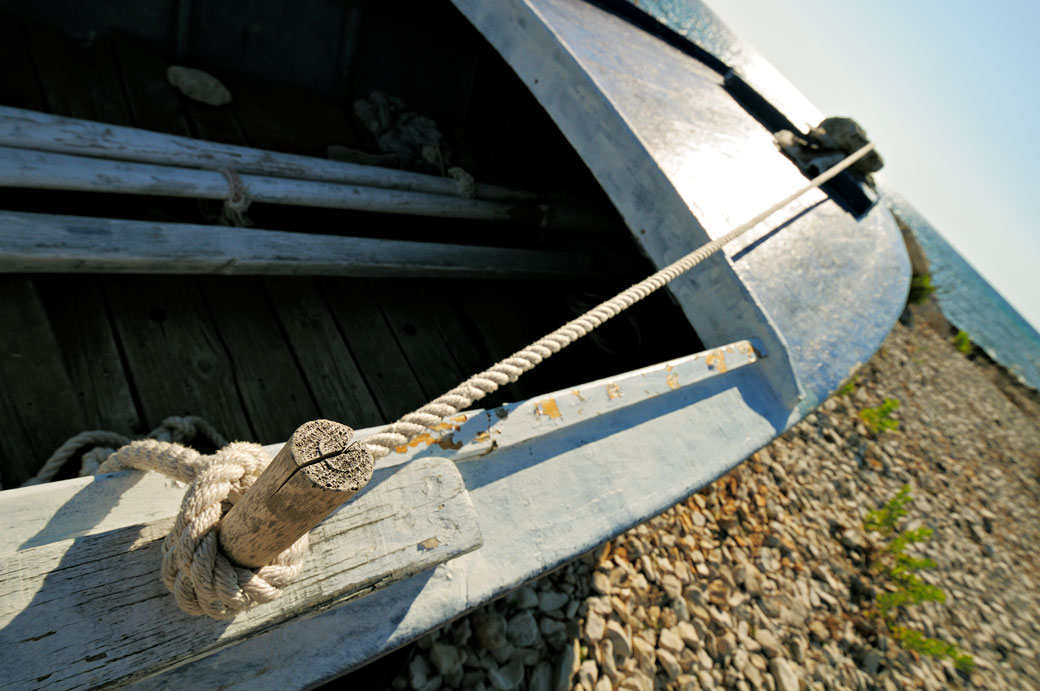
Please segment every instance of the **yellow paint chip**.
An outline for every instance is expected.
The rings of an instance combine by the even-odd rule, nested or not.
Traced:
[[[574,396],[576,396],[580,401],[584,402],[586,400],[579,390],[576,389],[571,392]]]
[[[679,380],[678,375],[674,373],[671,373],[666,376],[666,382],[669,388],[673,390],[680,388]]]
[[[474,441],[478,443],[484,443],[490,441],[490,435],[488,431],[483,431],[477,434]]]
[[[430,537],[418,543],[418,546],[423,549],[432,549],[440,545],[440,540],[436,537]]]
[[[555,399],[550,398],[539,402],[536,407],[536,415],[545,415],[552,419],[563,417],[562,416]]]
[[[705,359],[708,367],[721,373],[724,373],[728,370],[724,352],[717,350],[707,354]]]
[[[608,398],[612,400],[621,397],[622,393],[621,389],[619,385],[615,383],[609,383],[606,387],[606,391]]]

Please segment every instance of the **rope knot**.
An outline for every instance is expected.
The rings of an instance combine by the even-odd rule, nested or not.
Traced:
[[[195,475],[183,499],[175,524],[163,543],[162,581],[175,596],[180,609],[192,615],[204,614],[216,619],[226,618],[257,604],[271,601],[299,574],[308,543],[306,535],[277,557],[274,563],[254,571],[234,565],[221,551],[216,530],[224,514],[252,486],[271,460],[258,443],[234,442],[224,447],[211,456],[200,456],[190,465]],[[191,450],[174,443],[145,440],[129,445],[162,445],[151,458],[179,455]]]

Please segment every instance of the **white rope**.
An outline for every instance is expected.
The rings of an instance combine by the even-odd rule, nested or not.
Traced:
[[[195,616],[203,614],[215,619],[223,619],[257,604],[272,601],[299,575],[309,542],[307,533],[269,564],[256,570],[239,567],[230,562],[219,547],[216,528],[226,511],[252,486],[271,460],[259,444],[242,442],[228,444],[210,456],[202,456],[196,451],[175,442],[146,439],[132,442],[111,455],[98,470],[98,474],[130,469],[160,472],[178,480],[191,483],[183,498],[175,523],[162,544],[161,580],[173,594],[182,611]]]
[[[100,430],[82,432],[72,437],[61,445],[47,460],[34,477],[22,483],[22,487],[44,483],[50,481],[77,451],[84,448],[91,447],[83,456],[79,476],[87,476],[95,474],[99,466],[118,448],[130,443],[131,439],[118,433]],[[172,416],[163,420],[161,424],[147,435],[147,438],[170,442],[185,442],[201,435],[217,448],[225,446],[229,443],[209,422],[197,416]]]
[[[234,169],[224,168],[220,171],[228,182],[229,194],[224,203],[221,215],[221,222],[227,225],[235,227],[248,227],[252,225],[251,220],[245,215],[252,201],[243,180]]]
[[[827,171],[814,178],[805,186],[725,235],[703,245],[675,262],[592,309],[539,340],[462,383],[436,399],[363,440],[375,460],[383,458],[396,448],[407,445],[413,438],[433,430],[446,417],[454,415],[506,384],[515,381],[519,376],[616,315],[657,290],[717,252],[724,246],[757,225],[807,192],[824,184],[874,149],[872,143],[861,148]]]

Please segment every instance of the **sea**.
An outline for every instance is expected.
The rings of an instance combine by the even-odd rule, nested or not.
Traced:
[[[910,203],[894,190],[882,186],[883,199],[908,225],[928,255],[932,274],[932,282],[945,316],[957,328],[966,332],[972,342],[1024,384],[1040,390],[1040,335],[943,237]],[[729,29],[708,6],[698,0],[627,0],[725,62],[797,125],[815,125],[824,116],[789,82],[750,46]]]

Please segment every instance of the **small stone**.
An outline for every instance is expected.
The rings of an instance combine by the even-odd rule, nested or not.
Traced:
[[[677,679],[682,673],[682,669],[672,652],[663,648],[659,648],[656,653],[658,662],[671,679]]]
[[[613,691],[613,685],[609,677],[603,676],[598,679],[594,688],[594,691]]]
[[[232,98],[230,92],[220,81],[211,75],[200,70],[175,65],[167,68],[167,81],[189,98],[213,106],[221,106],[230,102]]]
[[[502,667],[494,667],[488,671],[488,675],[493,687],[499,691],[512,691],[518,688],[523,680],[524,674],[524,666],[520,660],[515,660]]]
[[[716,659],[721,660],[727,657],[735,650],[737,645],[736,636],[731,632],[727,632],[727,633],[717,638],[716,647]]]
[[[487,612],[477,615],[474,619],[474,633],[478,645],[485,650],[493,650],[500,647],[506,643],[506,620],[502,615],[491,612]]]
[[[543,616],[539,622],[539,628],[547,643],[554,648],[562,648],[566,642],[567,637],[566,624],[560,621]]]
[[[557,664],[553,687],[554,691],[565,691],[569,688],[572,679],[578,670],[580,663],[580,652],[577,640],[573,640],[571,645],[566,647]]]
[[[446,677],[452,677],[462,672],[462,659],[457,648],[453,646],[442,643],[434,643],[429,653],[430,661],[440,674]]]
[[[421,689],[429,682],[430,669],[425,658],[421,654],[416,656],[408,663],[408,676],[409,682],[413,689]]]
[[[682,583],[676,575],[672,574],[666,574],[660,579],[660,584],[666,595],[670,600],[682,599]]]
[[[702,689],[707,690],[715,688],[715,681],[711,674],[707,670],[702,670],[698,672],[697,676],[700,682]]]
[[[517,590],[515,594],[517,607],[521,609],[531,609],[538,606],[539,600],[538,595],[534,589],[528,586],[524,586]]]
[[[831,637],[829,632],[824,624],[818,620],[814,620],[809,625],[809,632],[818,640],[822,642],[829,641]]]
[[[597,642],[603,638],[606,628],[606,620],[596,612],[590,610],[586,617],[585,628],[585,638],[592,642]]]
[[[613,619],[607,623],[606,636],[612,642],[614,654],[622,658],[626,658],[632,656],[632,643],[630,637],[620,623]]]
[[[787,660],[780,658],[774,658],[770,663],[770,670],[776,685],[776,691],[799,691],[799,684],[798,679]]]
[[[667,650],[676,655],[683,650],[685,646],[684,642],[679,633],[674,629],[662,629],[657,642],[659,648]]]
[[[587,688],[593,688],[598,678],[599,669],[595,660],[585,660],[579,667],[577,674],[577,682]]]
[[[775,636],[772,632],[762,626],[756,630],[754,635],[754,639],[761,647],[763,653],[770,658],[775,658],[781,656],[781,650],[780,645]]]
[[[656,651],[652,644],[638,636],[633,638],[633,647],[635,656],[640,669],[651,675],[654,673],[656,662]]]
[[[534,645],[537,641],[539,637],[539,629],[538,624],[532,614],[528,609],[515,615],[508,621],[507,628],[507,635],[510,642],[519,647],[526,647]]]
[[[700,645],[700,638],[694,626],[688,622],[679,622],[675,628],[680,638],[689,648],[694,649]]]
[[[537,664],[531,673],[528,683],[528,691],[551,691],[552,671],[552,667],[549,662],[543,661]]]
[[[676,681],[678,687],[678,691],[699,691],[700,686],[696,676],[685,674],[677,678]]]
[[[592,582],[592,586],[594,590],[602,595],[607,596],[611,594],[612,589],[608,575],[600,571],[596,571],[593,575]]]
[[[721,579],[717,579],[709,584],[707,591],[707,595],[709,602],[721,608],[726,607],[729,599],[729,589],[725,582]]]
[[[542,592],[539,597],[538,607],[541,612],[554,612],[561,609],[567,602],[570,597],[564,593],[548,590]]]
[[[652,679],[647,675],[638,670],[634,670],[618,687],[619,691],[654,691],[654,684]]]

